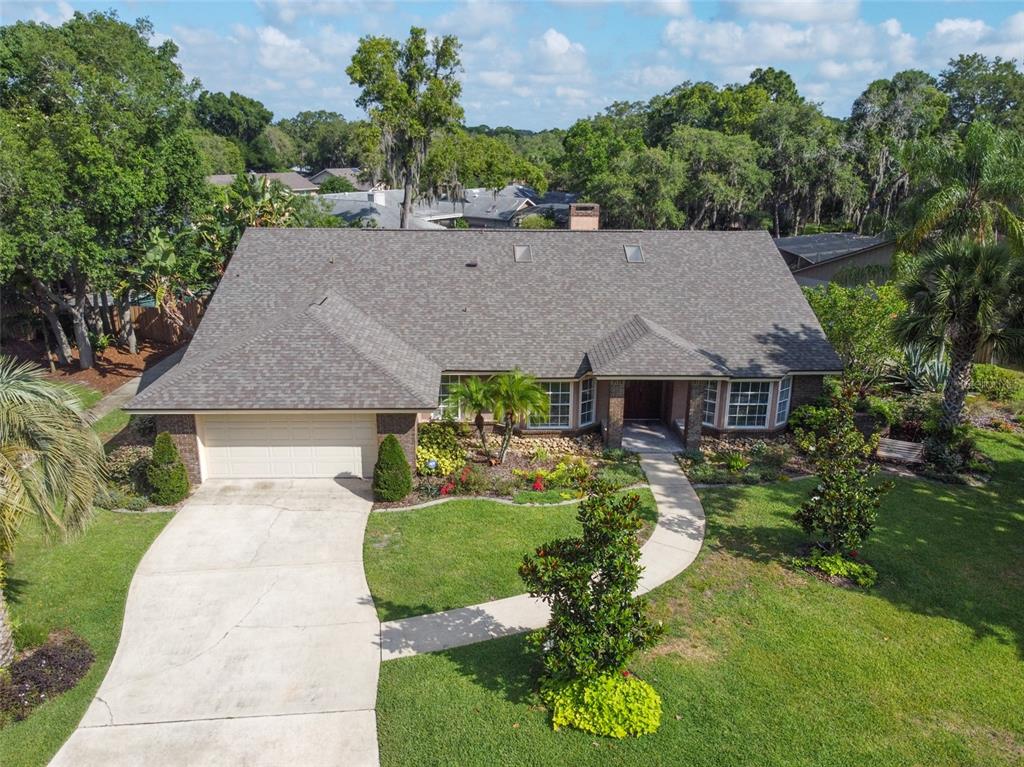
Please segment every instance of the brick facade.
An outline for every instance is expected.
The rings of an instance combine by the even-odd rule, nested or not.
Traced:
[[[621,448],[624,424],[624,402],[625,380],[609,380],[608,393],[608,416],[605,428],[605,445],[611,448]]]
[[[168,432],[177,448],[183,463],[187,469],[190,481],[194,486],[201,483],[201,474],[195,416],[191,414],[161,414],[155,416],[155,424],[157,433]]]
[[[823,375],[797,375],[792,377],[792,384],[790,412],[800,406],[811,403],[821,397],[824,392]]]
[[[699,449],[702,431],[704,387],[696,385],[691,385],[687,412],[685,421],[686,425],[684,439],[685,447],[690,450]]]
[[[417,413],[379,413],[376,417],[377,424],[378,444],[389,434],[394,434],[402,447],[411,465],[415,467],[416,459],[417,429]]]

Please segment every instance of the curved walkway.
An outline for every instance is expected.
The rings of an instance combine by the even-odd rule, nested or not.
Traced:
[[[432,614],[381,623],[381,658],[388,660],[456,647],[542,627],[548,621],[549,609],[541,600],[523,594],[482,604]],[[705,528],[705,517],[699,498],[670,452],[640,453],[641,464],[647,475],[658,510],[658,520],[653,533],[641,549],[641,564],[644,570],[636,593],[643,594],[675,577],[694,561],[702,545]]]

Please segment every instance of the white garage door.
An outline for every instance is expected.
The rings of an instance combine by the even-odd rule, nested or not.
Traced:
[[[373,414],[343,414],[265,415],[249,413],[226,415],[207,415],[198,417],[199,435],[203,443],[206,477],[211,478],[316,478],[341,476],[368,477],[372,475],[377,449],[376,420]]]

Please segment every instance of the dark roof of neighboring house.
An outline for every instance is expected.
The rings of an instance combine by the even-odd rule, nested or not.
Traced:
[[[371,184],[360,180],[359,176],[361,169],[357,167],[350,167],[346,168],[325,168],[309,177],[309,179],[318,185],[323,183],[327,176],[347,179],[357,191],[368,191],[372,186]]]
[[[490,372],[517,367],[544,378],[573,378],[592,370],[602,377],[776,377],[792,372],[831,372],[842,368],[805,299],[765,232],[468,230],[436,232],[345,229],[249,229],[245,232],[182,363],[136,397],[132,410],[279,409],[427,409],[436,405],[440,371]],[[514,244],[533,245],[533,262],[515,263]],[[641,245],[645,263],[626,263],[623,245]]]
[[[292,171],[281,172],[253,173],[253,175],[277,181],[294,192],[314,192],[318,190],[318,186],[298,173]],[[206,177],[207,182],[219,186],[227,186],[234,182],[236,174],[217,174]]]
[[[868,236],[851,233],[836,232],[776,238],[775,243],[779,250],[796,256],[811,264],[819,264],[892,243],[894,239],[884,235]]]

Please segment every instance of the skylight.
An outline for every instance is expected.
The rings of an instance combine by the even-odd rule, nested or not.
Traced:
[[[644,255],[640,245],[624,245],[625,256],[628,263],[645,263]]]
[[[514,259],[516,263],[531,263],[533,260],[533,253],[532,246],[528,245],[514,245]]]

